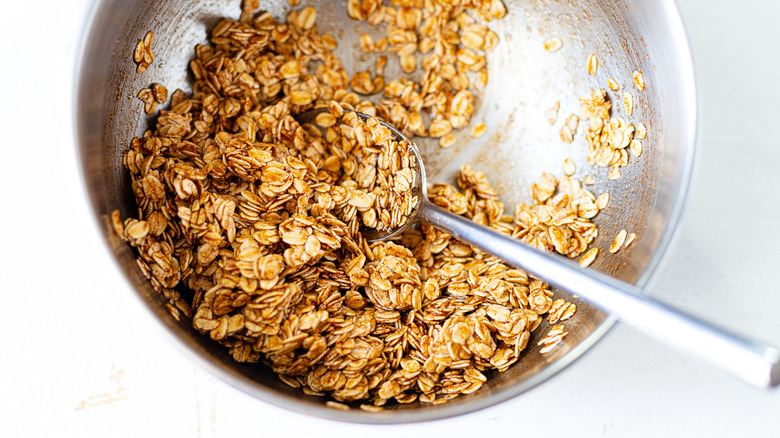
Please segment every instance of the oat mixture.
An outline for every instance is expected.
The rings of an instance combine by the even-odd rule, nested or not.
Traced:
[[[352,18],[387,24],[387,42],[361,41],[370,50],[394,50],[404,66],[415,51],[423,53],[424,80],[419,84],[403,78],[384,81],[380,64],[374,74],[349,76],[333,52],[338,42],[330,35],[318,34],[315,8],[292,10],[282,24],[267,13],[254,14],[257,2],[247,2],[240,21],[225,19],[211,32],[211,46],[198,46],[190,67],[195,79],[190,97],[179,90],[171,94],[170,110],[160,110],[155,128],[134,139],[124,158],[138,206],[138,218],[112,217],[116,232],[138,251],[138,265],[153,287],[169,300],[167,308],[176,319],[190,318],[195,328],[225,346],[237,362],[266,362],[288,384],[311,394],[328,396],[333,407],[345,407],[337,402],[358,402],[365,410],[376,410],[390,399],[400,404],[416,401],[439,403],[480,389],[489,370],[505,371],[517,360],[546,313],[551,324],[571,318],[577,306],[555,299],[547,284],[424,223],[392,242],[366,243],[360,227],[387,228],[403,223],[417,201],[408,192],[414,182],[407,146],[390,140],[388,131],[371,119],[360,121],[351,109],[384,119],[407,133],[442,138],[469,124],[475,87],[466,76],[467,71],[487,82],[484,52],[495,45],[497,37],[472,17],[499,18],[506,12],[501,1],[426,1],[423,8],[365,0],[348,2]],[[533,202],[519,205],[510,216],[482,173],[463,166],[456,185],[432,184],[428,194],[433,203],[544,249],[572,257],[595,257],[598,248],[587,249],[599,232],[590,220],[607,204],[573,178],[573,162],[560,180],[547,173],[531,188]],[[590,120],[587,135],[595,165],[620,165],[626,145],[604,137],[621,135],[628,128],[608,123],[610,103],[595,91],[579,118],[573,115],[565,125],[576,132],[578,120]],[[141,92],[148,113],[166,100],[168,91],[154,86]],[[567,335],[558,324],[539,342],[547,351]],[[326,109],[316,117],[316,125],[300,124],[294,115],[316,107]],[[385,94],[378,105],[362,98],[368,92]],[[473,136],[484,135],[484,124],[471,130]]]

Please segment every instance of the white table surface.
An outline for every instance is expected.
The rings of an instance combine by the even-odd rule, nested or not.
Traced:
[[[129,290],[99,237],[85,199],[70,128],[71,72],[76,39],[87,0],[13,2],[3,7],[0,121],[0,183],[4,189],[0,214],[0,436],[165,437],[260,436],[299,432],[301,436],[390,436],[426,434],[445,436],[602,437],[713,436],[779,436],[780,392],[755,389],[654,342],[624,326],[618,326],[584,358],[535,390],[495,407],[453,419],[414,425],[378,427],[337,423],[288,412],[245,395],[194,366],[157,333],[158,326]],[[701,108],[701,142],[700,159],[682,235],[653,288],[656,297],[727,327],[780,346],[780,207],[774,190],[780,180],[780,145],[777,138],[780,65],[776,20],[780,2],[754,0],[741,2],[682,0],[678,1],[691,39],[697,70]]]

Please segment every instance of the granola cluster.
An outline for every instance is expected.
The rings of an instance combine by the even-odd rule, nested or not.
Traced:
[[[375,79],[369,71],[357,72],[352,78],[353,89],[363,94],[383,93],[384,99],[382,105],[387,114],[386,120],[409,135],[438,137],[440,146],[449,148],[455,141],[454,131],[468,126],[474,111],[474,90],[486,86],[488,79],[486,54],[494,48],[498,41],[497,34],[475,19],[474,15],[486,21],[504,17],[507,11],[501,0],[436,1],[392,0],[390,5],[383,4],[382,0],[349,0],[347,10],[350,17],[374,25],[385,24],[386,36],[375,42],[368,33],[360,36],[360,47],[368,53],[389,51],[397,54],[402,72],[411,73],[421,66],[423,73],[419,82],[403,77],[386,81],[382,75],[387,59],[384,55],[378,58]],[[475,131],[475,137],[483,133],[484,125]],[[423,114],[431,120],[425,124]]]

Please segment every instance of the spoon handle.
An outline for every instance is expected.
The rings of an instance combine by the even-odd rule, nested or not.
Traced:
[[[775,348],[732,333],[645,296],[642,289],[600,273],[594,270],[581,268],[577,263],[532,247],[503,233],[478,224],[425,201],[419,208],[420,219],[442,229],[457,238],[499,258],[512,265],[520,267],[559,288],[581,296],[587,301],[649,336],[719,367],[737,377],[759,387],[773,387],[780,384],[780,352]]]

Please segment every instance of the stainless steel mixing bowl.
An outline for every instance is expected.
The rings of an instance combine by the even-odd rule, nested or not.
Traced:
[[[696,129],[696,95],[689,49],[678,12],[671,0],[576,1],[550,0],[506,0],[508,16],[490,24],[501,40],[489,59],[489,85],[478,101],[473,123],[486,122],[489,134],[474,141],[467,130],[460,132],[455,146],[444,151],[433,141],[419,141],[431,182],[452,180],[462,162],[486,172],[510,210],[528,197],[530,184],[544,171],[561,175],[561,162],[568,157],[575,161],[578,178],[591,173],[596,178],[595,193],[610,191],[610,206],[594,219],[601,231],[595,245],[605,249],[619,230],[624,228],[640,236],[631,247],[614,255],[604,251],[592,266],[625,281],[645,286],[659,266],[678,226],[693,167]],[[477,392],[437,406],[419,404],[395,406],[378,413],[330,409],[321,400],[284,385],[266,366],[235,363],[221,346],[193,330],[188,321],[177,322],[165,311],[161,297],[155,293],[137,268],[133,251],[113,235],[106,216],[118,208],[124,218],[136,212],[129,181],[120,159],[133,137],[141,135],[150,122],[135,95],[154,81],[187,91],[188,65],[197,43],[205,43],[207,33],[223,16],[239,17],[239,0],[130,0],[98,2],[92,9],[82,47],[75,104],[77,131],[85,182],[103,234],[127,279],[170,336],[198,363],[228,383],[259,398],[292,410],[347,421],[390,423],[436,419],[477,410],[525,392],[566,367],[598,341],[615,322],[609,316],[561,291],[555,292],[578,304],[578,312],[566,324],[569,334],[559,347],[541,356],[533,337],[523,358],[508,371],[491,375],[487,384]],[[578,98],[590,93],[592,87],[606,88],[607,79],[614,77],[624,88],[618,93],[607,90],[619,114],[634,122],[645,122],[649,132],[643,156],[622,169],[622,179],[607,180],[607,169],[588,166],[584,136],[580,133],[572,145],[560,141],[558,131],[567,115],[579,112]],[[343,4],[332,5],[317,1],[319,31],[341,36],[338,52],[350,73],[369,68],[373,62],[360,52],[357,35],[371,28],[348,18]],[[154,62],[145,74],[136,74],[132,58],[134,45],[149,30],[155,31]],[[264,0],[260,7],[282,18],[289,4],[284,0]],[[626,117],[620,105],[623,90],[635,94],[634,114]],[[545,51],[543,41],[555,35],[565,41],[562,50],[552,54]],[[560,100],[560,114],[556,126],[549,126],[544,112]],[[594,52],[602,62],[595,77],[587,74],[587,57]],[[648,87],[640,92],[632,87],[632,72],[642,70]],[[393,77],[399,70],[391,63],[386,75]],[[541,326],[535,336],[547,331]]]

